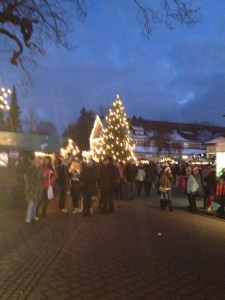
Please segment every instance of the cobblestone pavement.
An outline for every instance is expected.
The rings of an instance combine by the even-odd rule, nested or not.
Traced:
[[[1,209],[0,216],[0,299],[22,299],[35,300],[54,299],[58,300],[83,299],[225,299],[225,245],[224,241],[225,233],[225,221],[202,215],[189,213],[186,209],[177,209],[173,212],[160,211],[157,196],[150,199],[142,198],[131,201],[115,201],[115,214],[101,215],[97,213],[90,217],[83,217],[82,215],[64,214],[58,211],[56,201],[51,203],[48,218],[29,224],[25,224],[25,208],[10,209]],[[181,206],[182,199],[176,197],[175,206]]]

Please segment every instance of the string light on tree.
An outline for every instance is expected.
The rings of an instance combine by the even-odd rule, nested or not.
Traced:
[[[114,160],[123,162],[124,163],[130,160],[136,160],[134,152],[134,144],[130,136],[129,127],[124,107],[118,94],[110,109],[109,110],[108,114],[105,118],[107,124],[105,128],[103,128],[102,135],[100,138],[93,151],[98,160],[103,160],[105,156],[111,156]]]
[[[79,153],[80,151],[76,144],[74,143],[72,139],[68,139],[68,140],[64,147],[60,149],[61,155],[65,158],[71,158],[76,157]]]
[[[10,93],[11,95],[11,90],[9,89],[1,88],[0,93],[0,109],[5,109],[9,110],[10,108],[6,99],[7,98]]]

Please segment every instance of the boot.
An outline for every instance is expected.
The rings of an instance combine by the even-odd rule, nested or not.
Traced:
[[[162,199],[160,199],[160,206],[162,210],[165,210],[165,201]]]

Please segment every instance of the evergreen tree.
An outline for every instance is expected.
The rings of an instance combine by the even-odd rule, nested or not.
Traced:
[[[6,124],[7,128],[7,131],[14,132],[22,132],[22,127],[20,117],[20,111],[17,98],[16,89],[14,85],[13,89],[11,99],[10,109],[8,113],[8,116]]]
[[[0,108],[0,131],[5,131],[5,124],[4,113],[3,109]]]
[[[77,145],[81,151],[83,151],[89,149],[90,145],[89,144],[89,140],[94,121],[94,113],[91,111],[89,111],[84,108],[83,107],[80,111],[80,115],[76,123],[74,124],[69,124],[67,128],[63,134],[63,136],[68,137],[75,141],[76,141]]]
[[[116,99],[113,103],[111,109],[110,108],[108,114],[105,118],[106,122],[106,128],[103,129],[103,133],[96,146],[93,150],[96,157],[100,160],[107,156],[111,156],[115,160],[120,161],[124,163],[130,160],[134,160],[136,159],[133,151],[134,145],[130,136],[129,127],[127,116],[124,110],[124,107],[120,98],[118,94]]]

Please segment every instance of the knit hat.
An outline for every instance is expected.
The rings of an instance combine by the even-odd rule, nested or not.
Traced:
[[[193,172],[197,171],[199,168],[198,166],[194,166],[193,168]]]

